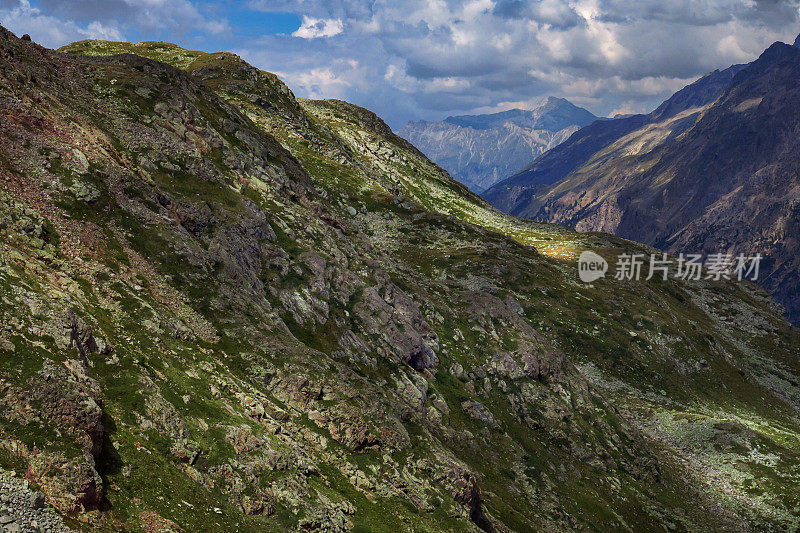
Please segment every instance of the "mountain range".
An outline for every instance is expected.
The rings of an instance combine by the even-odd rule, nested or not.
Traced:
[[[569,225],[583,231],[605,231],[676,253],[726,253],[764,256],[759,280],[786,309],[787,315],[794,323],[800,323],[800,224],[798,207],[800,200],[800,112],[800,94],[797,81],[800,77],[800,48],[777,42],[751,64],[734,66],[708,75],[674,95],[651,114],[595,123],[577,132],[568,141],[537,159],[527,168],[485,192],[485,197],[499,208],[516,215]]]
[[[299,99],[276,75],[252,67],[235,54],[198,52],[163,42],[123,43],[84,40],[54,52],[0,28],[0,525],[7,530],[370,532],[644,531],[764,531],[796,528],[800,458],[800,332],[788,324],[764,289],[727,280],[579,280],[575,261],[587,249],[610,261],[622,254],[653,254],[655,249],[607,234],[588,234],[507,215],[492,207],[398,136],[374,113],[344,101]]]
[[[598,119],[594,115],[562,98],[548,97],[533,109],[527,110],[516,109],[492,114],[456,116],[451,116],[440,122],[414,121],[408,123],[399,133],[455,178],[476,192],[481,192],[529,164],[533,158],[563,142],[577,130]]]

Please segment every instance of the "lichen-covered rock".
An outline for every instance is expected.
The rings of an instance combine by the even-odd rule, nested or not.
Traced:
[[[481,423],[494,428],[499,428],[499,424],[489,410],[484,405],[477,401],[467,400],[461,403],[461,407],[469,417]]]

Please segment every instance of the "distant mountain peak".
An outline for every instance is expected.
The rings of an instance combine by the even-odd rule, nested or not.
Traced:
[[[563,105],[573,107],[578,107],[568,100],[564,98],[552,96],[548,96],[542,100],[535,108],[536,109],[548,106],[557,105]]]
[[[462,127],[469,127],[479,130],[490,129],[503,126],[507,122],[511,122],[518,126],[529,129],[558,130],[572,124],[584,125],[592,122],[598,118],[586,109],[577,106],[563,98],[548,96],[531,109],[521,109],[517,108],[499,112],[487,114],[448,116],[443,122]]]
[[[457,179],[475,191],[481,191],[526,166],[540,154],[564,141],[579,128],[597,120],[596,116],[564,99],[550,96],[542,100],[532,109],[512,109],[495,113],[451,116],[439,122],[411,122],[401,130],[400,135],[406,138]]]
[[[557,105],[564,105],[576,107],[573,103],[568,100],[564,98],[552,96],[547,96],[537,105],[533,108],[535,109],[544,108],[542,107]]]
[[[799,34],[794,43],[794,45],[795,47],[799,47],[800,49],[800,36]]]

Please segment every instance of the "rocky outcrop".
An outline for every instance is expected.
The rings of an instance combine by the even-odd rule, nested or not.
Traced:
[[[62,512],[73,513],[95,510],[102,504],[104,489],[103,483],[97,471],[97,463],[102,453],[106,431],[103,425],[102,394],[99,383],[88,376],[87,370],[83,363],[77,360],[66,360],[62,365],[46,361],[44,367],[29,381],[27,389],[21,389],[0,381],[0,401],[4,405],[9,418],[24,426],[44,424],[56,439],[65,439],[77,447],[78,455],[70,457],[59,451],[49,451],[43,441],[26,443],[11,440],[6,442],[7,452],[23,457],[29,464],[27,475],[39,484],[51,503]]]
[[[362,328],[367,335],[380,336],[384,341],[384,351],[387,356],[393,357],[417,370],[435,369],[439,361],[435,351],[438,347],[438,337],[422,316],[418,306],[383,273],[381,283],[376,287],[368,287],[363,290],[361,301],[355,308],[356,314],[363,323]]]
[[[20,533],[30,531],[43,531],[65,533],[72,531],[54,509],[45,503],[45,497],[41,492],[34,489],[27,480],[18,478],[13,470],[9,471],[0,470],[0,527],[6,533]]]

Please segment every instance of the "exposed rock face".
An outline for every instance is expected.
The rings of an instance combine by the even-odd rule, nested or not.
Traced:
[[[783,305],[790,320],[800,324],[800,264],[797,259],[798,199],[800,164],[797,134],[800,123],[797,77],[800,73],[800,50],[778,42],[751,65],[733,67],[723,72],[736,74],[710,83],[708,77],[676,94],[640,124],[633,118],[617,135],[606,137],[585,127],[576,137],[584,136],[591,150],[565,144],[544,156],[529,169],[492,189],[485,196],[499,207],[517,215],[570,225],[581,231],[605,231],[659,247],[672,253],[726,253],[764,256],[758,281]],[[555,161],[573,158],[570,166],[556,167]]]
[[[71,459],[62,453],[27,449],[12,442],[8,443],[11,453],[22,453],[29,461],[28,475],[39,484],[54,506],[64,512],[73,513],[97,509],[101,504],[103,497],[103,484],[96,470],[96,463],[102,451],[105,433],[102,421],[102,394],[99,383],[89,377],[83,364],[77,360],[66,360],[62,366],[47,361],[39,373],[30,380],[26,389],[21,389],[5,384],[0,385],[4,394],[0,401],[5,407],[9,419],[23,425],[42,423],[52,431],[72,437],[78,448],[79,455]]]
[[[789,528],[794,521],[794,475],[775,466],[795,461],[799,439],[798,334],[783,321],[763,292],[734,283],[616,282],[580,286],[567,262],[583,247],[606,253],[641,252],[646,248],[608,236],[590,236],[504,216],[457,183],[372,113],[342,101],[297,100],[283,83],[231,54],[205,54],[162,43],[79,42],[58,54],[1,31],[0,40],[0,462],[37,485],[47,504],[76,519],[104,529],[248,531],[379,531],[639,530],[657,524],[680,530]],[[751,476],[768,468],[775,476]]]
[[[410,122],[400,131],[400,135],[407,139],[434,161],[475,192],[481,192],[528,165],[535,157],[565,141],[577,130],[598,119],[593,114],[572,104],[564,99],[549,97],[533,110],[512,110],[494,114],[450,117],[440,122]]]
[[[44,495],[33,488],[27,480],[17,477],[13,471],[5,471],[0,469],[0,526],[4,532],[17,533],[32,531],[49,531],[61,533],[67,533],[73,530],[65,526],[63,519],[57,514],[53,508],[46,505]]]

